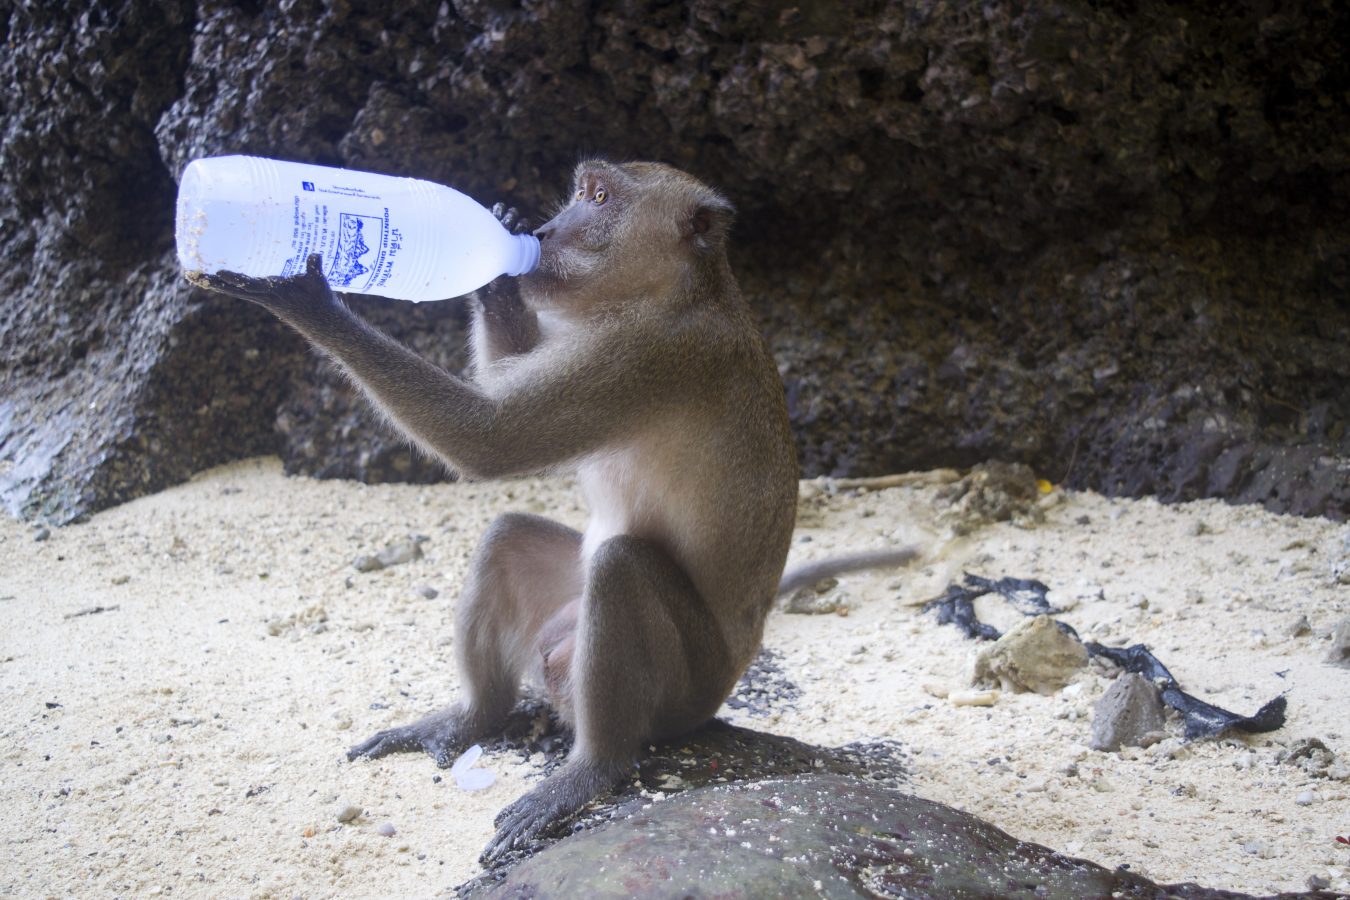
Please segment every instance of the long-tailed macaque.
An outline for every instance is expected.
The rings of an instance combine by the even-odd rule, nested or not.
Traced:
[[[472,324],[474,380],[465,380],[428,363],[357,317],[329,290],[315,256],[302,276],[263,280],[226,273],[193,276],[196,283],[261,303],[332,358],[387,416],[416,443],[468,478],[486,478],[562,471],[574,473],[591,512],[584,534],[539,516],[511,513],[496,520],[480,541],[457,610],[455,644],[464,691],[458,703],[403,727],[382,731],[349,750],[349,759],[423,749],[445,767],[469,744],[493,733],[517,700],[523,680],[539,684],[576,739],[565,764],[499,814],[489,859],[517,845],[622,780],[647,742],[685,733],[711,718],[758,650],[767,613],[779,589],[853,564],[831,565],[782,576],[796,511],[797,467],[781,380],[728,265],[725,244],[734,211],[727,199],[688,175],[662,164],[589,161],[577,167],[570,204],[535,232],[541,243],[541,265],[520,280],[520,292],[489,294],[476,304]],[[901,562],[907,552],[857,558],[862,565]]]

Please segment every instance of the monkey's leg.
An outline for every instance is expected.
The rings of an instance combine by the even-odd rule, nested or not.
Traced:
[[[663,549],[648,541],[626,535],[607,540],[594,554],[578,618],[575,647],[570,666],[571,694],[574,708],[575,742],[567,762],[544,782],[502,811],[497,818],[498,832],[483,854],[489,860],[528,840],[557,819],[572,813],[630,773],[644,741],[689,731],[714,714],[730,681],[732,665],[720,628],[686,574]]]
[[[538,516],[514,513],[500,516],[485,533],[476,552],[456,612],[456,654],[465,692],[459,703],[410,724],[380,732],[349,750],[348,758],[377,758],[391,753],[424,750],[442,767],[448,767],[466,746],[494,732],[517,699],[522,678],[528,675],[540,677],[543,663],[538,645],[541,630],[583,592],[580,564],[581,535],[574,530]]]

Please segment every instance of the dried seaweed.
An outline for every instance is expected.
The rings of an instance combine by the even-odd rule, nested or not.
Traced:
[[[1183,691],[1166,666],[1142,643],[1124,648],[1107,647],[1095,642],[1084,642],[1090,655],[1108,660],[1129,672],[1140,674],[1159,684],[1163,701],[1183,716],[1185,738],[1190,739],[1214,737],[1230,729],[1252,734],[1276,730],[1284,725],[1287,701],[1283,694],[1266,703],[1253,716],[1242,716],[1205,702]],[[942,595],[925,603],[922,609],[936,612],[939,624],[955,624],[970,638],[996,641],[1000,636],[998,629],[979,621],[973,603],[977,597],[996,592],[1025,615],[1050,615],[1060,612],[1047,601],[1049,588],[1040,581],[1007,577],[995,580],[964,573],[965,585],[951,584]],[[1058,628],[1077,638],[1077,632],[1066,623],[1056,620]]]

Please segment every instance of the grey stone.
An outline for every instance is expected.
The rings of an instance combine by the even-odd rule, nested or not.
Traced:
[[[420,545],[427,539],[415,536],[391,543],[376,554],[362,554],[354,559],[353,566],[358,572],[367,573],[421,559],[425,556]]]
[[[1341,620],[1333,629],[1330,648],[1325,658],[1326,662],[1339,667],[1350,668],[1350,616]]]
[[[382,570],[385,566],[376,555],[366,554],[362,554],[353,561],[353,567],[359,572],[365,573]]]
[[[390,544],[376,555],[381,568],[405,564],[423,558],[424,554],[420,546],[421,542],[415,538],[407,538]]]
[[[1098,701],[1093,712],[1090,745],[1094,750],[1115,751],[1124,746],[1145,746],[1156,741],[1156,735],[1164,730],[1165,714],[1158,687],[1146,678],[1134,673],[1125,673],[1118,677]]]

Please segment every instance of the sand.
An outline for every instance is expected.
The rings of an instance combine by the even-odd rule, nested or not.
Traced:
[[[480,763],[497,777],[488,790],[467,792],[420,754],[347,763],[348,745],[442,705],[457,692],[450,623],[459,585],[475,539],[495,515],[514,508],[547,513],[579,526],[585,514],[567,482],[377,486],[286,477],[272,458],[215,469],[181,486],[39,537],[33,525],[0,521],[0,894],[18,896],[332,897],[437,896],[475,874],[495,811],[520,794],[539,769],[513,752],[486,753]],[[910,570],[847,577],[836,589],[849,614],[772,615],[764,639],[802,696],[765,717],[727,710],[731,722],[827,745],[887,737],[905,744],[915,793],[976,813],[1013,834],[1109,866],[1125,864],[1151,878],[1254,892],[1303,889],[1310,875],[1350,891],[1350,845],[1350,781],[1318,777],[1278,759],[1282,749],[1313,736],[1350,761],[1350,671],[1324,663],[1333,626],[1350,614],[1350,587],[1337,579],[1350,554],[1350,526],[1207,502],[1171,506],[1054,490],[1040,524],[990,524],[961,539],[946,540],[931,482],[874,491],[807,482],[793,561],[910,541],[922,542],[927,559]],[[958,706],[942,696],[964,686],[975,644],[917,607],[962,571],[1039,578],[1071,609],[1061,616],[1086,637],[1110,644],[1147,642],[1191,693],[1248,715],[1281,692],[1290,702],[1287,726],[1270,734],[1185,743],[1175,720],[1159,745],[1109,754],[1088,749],[1092,705],[1112,682],[1092,666],[1054,695],[1002,692],[992,707]],[[420,534],[424,558],[373,573],[356,572],[353,559]],[[982,599],[981,616],[1005,629],[1018,614]],[[365,812],[350,823],[338,822],[338,810],[352,804]]]

